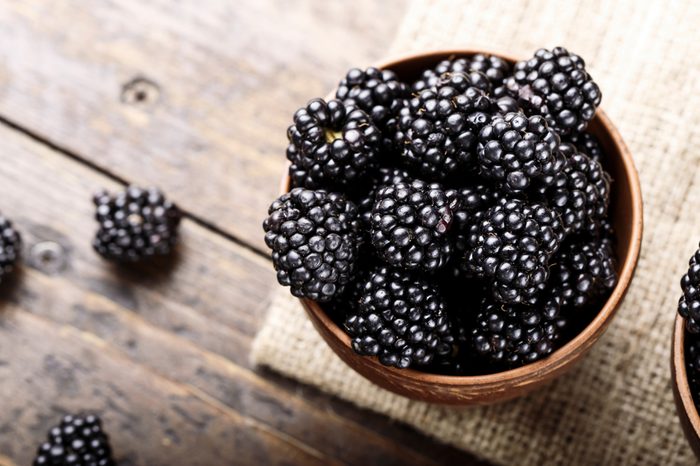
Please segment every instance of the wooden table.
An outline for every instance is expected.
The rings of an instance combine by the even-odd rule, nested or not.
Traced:
[[[102,414],[120,465],[347,465],[399,465],[478,464],[465,454],[429,440],[407,428],[279,376],[251,367],[248,358],[251,342],[262,321],[276,280],[262,240],[261,220],[276,193],[284,159],[285,131],[294,110],[312,97],[326,94],[351,65],[365,66],[384,55],[406,7],[401,0],[340,2],[137,0],[102,2],[20,0],[0,3],[1,48],[0,71],[0,211],[15,221],[24,238],[24,257],[17,273],[0,287],[0,465],[29,465],[47,429],[65,412],[90,410]],[[116,267],[100,259],[89,246],[95,227],[91,194],[100,188],[117,189],[128,183],[159,186],[186,211],[179,252],[172,260],[146,267]]]

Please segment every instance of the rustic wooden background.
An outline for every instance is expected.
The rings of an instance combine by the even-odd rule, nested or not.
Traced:
[[[91,410],[102,414],[120,465],[403,465],[478,464],[466,454],[427,439],[403,426],[252,366],[248,360],[250,344],[263,319],[270,293],[277,285],[262,239],[261,222],[268,204],[275,197],[284,159],[285,131],[294,110],[310,98],[326,94],[351,65],[365,66],[384,55],[405,10],[404,1],[272,1],[130,0],[92,2],[6,0],[0,3],[0,211],[15,221],[25,239],[23,263],[15,275],[0,286],[0,465],[29,465],[48,428],[65,412]],[[159,186],[187,212],[177,256],[146,268],[115,267],[99,259],[90,248],[94,226],[91,193],[102,187],[116,189],[127,183]]]

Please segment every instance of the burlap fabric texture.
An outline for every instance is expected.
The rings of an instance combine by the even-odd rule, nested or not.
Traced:
[[[309,323],[300,305],[284,292],[273,299],[268,319],[255,341],[252,357],[256,362],[372,410],[378,411],[499,465],[676,465],[696,463],[679,427],[672,398],[669,363],[672,323],[679,294],[679,280],[700,237],[700,38],[700,3],[691,0],[646,2],[631,0],[601,1],[481,1],[419,0],[411,5],[392,49],[393,55],[440,48],[481,48],[526,57],[539,47],[565,46],[586,58],[590,71],[604,92],[602,106],[622,133],[632,152],[641,177],[645,208],[645,231],[642,254],[631,289],[608,332],[579,366],[541,391],[521,399],[493,406],[473,408],[453,408],[414,402],[379,389],[346,367],[325,345]]]

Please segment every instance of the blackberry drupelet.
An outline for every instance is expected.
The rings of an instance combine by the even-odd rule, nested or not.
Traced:
[[[451,73],[440,79],[434,88],[426,89],[415,95],[401,111],[396,137],[398,146],[401,147],[401,158],[405,164],[430,180],[441,180],[460,171],[468,171],[474,168],[474,148],[480,130],[490,119],[496,108],[490,98],[482,91],[472,86],[468,76],[461,73]]]
[[[286,154],[290,164],[289,173],[294,187],[303,187],[311,189],[324,188],[330,189],[341,188],[351,188],[365,176],[375,170],[378,162],[381,143],[381,133],[363,110],[351,106],[347,107],[338,100],[325,101],[321,99],[314,99],[294,114],[294,124],[289,127],[287,133],[289,143]]]
[[[592,134],[584,131],[583,133],[573,134],[567,139],[575,145],[579,152],[584,153],[597,162],[602,164],[604,156],[603,150],[597,138]]]
[[[423,279],[412,276],[406,272],[380,267],[370,274],[369,279],[362,285],[359,306],[355,312],[351,312],[345,323],[345,327],[352,339],[352,348],[360,355],[377,355],[381,364],[402,368],[412,365],[427,365],[437,356],[450,354],[454,340],[451,325],[446,312],[446,304],[437,287]]]
[[[41,444],[33,464],[35,466],[79,465],[84,466],[115,466],[107,434],[102,429],[101,421],[98,416],[92,415],[81,416],[65,415],[60,424],[54,427],[49,431],[47,441]]]
[[[698,335],[686,333],[685,338],[686,342],[685,346],[686,358],[685,356],[688,382],[695,404],[700,406],[700,338]]]
[[[11,221],[0,214],[0,281],[12,272],[21,252],[21,237],[19,233],[14,227]]]
[[[361,240],[358,214],[355,205],[340,194],[327,192],[323,190],[314,191],[301,188],[295,188],[284,194],[271,204],[268,217],[263,222],[266,244],[272,251],[272,258],[279,283],[291,287],[291,292],[294,296],[307,298],[320,302],[326,302],[341,294],[346,286],[353,278]]]
[[[522,306],[504,305],[485,298],[482,304],[480,311],[476,317],[471,339],[475,353],[497,368],[521,366],[539,360],[552,353],[561,339],[563,331],[567,325],[567,320],[561,315],[559,299],[552,297],[535,306]]]
[[[577,152],[576,147],[571,144],[559,144],[559,151],[566,160],[563,170],[558,174],[554,176],[550,186],[541,189],[543,196],[552,208],[560,214],[564,226],[568,232],[586,232],[594,235],[601,227],[602,222],[607,218],[607,213],[610,200],[610,177],[599,163],[583,153]]]
[[[493,281],[493,296],[498,301],[511,304],[535,304],[539,295],[545,288],[549,272],[550,259],[559,247],[563,238],[563,228],[556,213],[545,205],[514,199],[502,199],[494,206],[487,210],[480,221],[470,227],[465,267],[474,275]]]
[[[336,93],[336,98],[342,101],[347,106],[359,107],[367,113],[384,138],[384,149],[389,150],[393,148],[399,110],[405,105],[408,94],[408,87],[400,81],[394,72],[390,70],[381,70],[371,67],[364,70],[354,68],[348,71],[347,75],[340,83]]]
[[[512,113],[494,116],[481,130],[477,147],[478,163],[480,174],[501,184],[506,192],[519,192],[528,188],[534,179],[545,180],[561,169],[562,162],[557,153],[560,138],[548,127],[544,118],[537,116],[528,117],[521,113]]]
[[[434,87],[438,82],[441,76],[447,73],[452,73],[456,72],[470,74],[473,85],[487,93],[490,93],[492,89],[502,85],[504,80],[510,73],[510,66],[503,60],[497,57],[483,54],[478,54],[471,57],[454,58],[442,61],[433,69],[428,69],[424,71],[420,79],[413,83],[412,90],[415,93]]]
[[[582,132],[593,117],[602,95],[598,86],[587,72],[584,60],[579,56],[570,52],[562,47],[556,47],[550,51],[546,49],[539,49],[531,59],[518,62],[514,68],[513,76],[506,79],[506,86],[513,95],[518,97],[520,104],[529,115],[540,115],[546,118],[551,127],[561,135]]]
[[[552,293],[561,299],[562,306],[578,308],[594,303],[598,299],[603,297],[613,289],[617,283],[616,261],[610,242],[594,238],[570,237],[562,246],[552,260],[552,265],[550,269],[550,281],[548,285]]]
[[[429,184],[419,180],[414,181],[381,187],[377,192],[371,216],[371,241],[379,258],[393,267],[432,272],[444,266],[447,262],[452,251],[448,233],[452,223],[454,212],[459,206],[459,200],[450,196],[437,184]]]
[[[700,249],[698,249],[691,258],[689,262],[689,268],[680,281],[683,294],[679,301],[678,308],[679,313],[686,321],[686,327],[687,331],[693,334],[700,334]]]
[[[173,250],[177,240],[177,231],[182,215],[176,205],[166,199],[158,189],[152,187],[145,190],[131,185],[124,191],[114,194],[103,191],[94,195],[93,200],[96,207],[96,218],[99,224],[99,228],[93,240],[93,246],[96,252],[106,259],[121,262],[133,262],[159,255],[167,255]]]

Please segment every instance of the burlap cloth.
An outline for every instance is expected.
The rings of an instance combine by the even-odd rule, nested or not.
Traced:
[[[603,91],[603,106],[629,145],[641,176],[645,208],[645,231],[641,258],[629,294],[609,330],[579,366],[541,391],[525,398],[490,407],[452,408],[410,401],[378,388],[350,370],[329,350],[312,328],[300,306],[285,293],[274,297],[267,321],[254,343],[253,361],[405,423],[436,438],[498,464],[521,465],[657,465],[696,463],[680,429],[672,398],[669,363],[672,324],[679,293],[679,280],[700,237],[700,171],[700,2],[691,0],[643,2],[634,0],[598,1],[480,1],[420,0],[411,5],[392,50],[393,54],[439,48],[486,48],[526,57],[539,47],[565,46],[585,57],[592,73]]]

